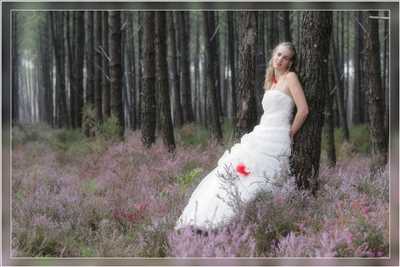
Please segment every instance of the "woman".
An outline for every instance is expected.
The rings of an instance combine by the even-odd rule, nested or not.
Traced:
[[[293,137],[298,131],[308,115],[308,107],[302,87],[294,70],[294,65],[296,61],[296,50],[290,42],[284,42],[277,45],[272,53],[272,57],[267,68],[264,86],[265,91],[262,101],[264,112],[259,123],[251,132],[244,135],[238,143],[224,153],[218,162],[218,166],[207,175],[196,188],[182,214],[178,220],[175,229],[190,226],[200,229],[208,230],[217,228],[226,224],[238,213],[242,204],[253,200],[258,193],[264,190],[271,190],[276,179],[288,173],[288,159],[290,155]],[[298,108],[292,124],[290,124],[294,104]]]

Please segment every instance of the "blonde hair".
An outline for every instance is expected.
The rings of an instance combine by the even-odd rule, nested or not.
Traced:
[[[273,77],[275,76],[274,69],[272,63],[272,59],[275,54],[278,47],[283,46],[290,49],[292,52],[292,56],[290,60],[292,62],[289,64],[288,71],[295,71],[295,67],[297,59],[297,54],[296,50],[294,46],[291,42],[281,42],[273,49],[272,54],[267,67],[265,76],[264,89],[266,90],[270,88],[272,84]]]

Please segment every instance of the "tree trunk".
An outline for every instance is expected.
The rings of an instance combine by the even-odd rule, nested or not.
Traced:
[[[218,142],[222,142],[222,131],[221,126],[219,120],[219,115],[217,101],[217,90],[215,80],[215,59],[212,57],[216,55],[214,55],[211,50],[215,48],[215,42],[213,45],[214,40],[212,39],[215,30],[212,23],[209,22],[214,15],[212,11],[203,11],[203,25],[205,37],[205,57],[207,81],[208,99],[210,114],[209,113],[211,135],[216,138]]]
[[[94,62],[95,66],[94,71],[94,89],[96,113],[96,120],[101,123],[103,119],[102,112],[102,68],[103,70],[102,63],[102,56],[101,52],[102,42],[102,11],[95,11],[94,14]]]
[[[263,87],[265,78],[266,65],[265,60],[264,45],[264,41],[263,34],[264,30],[263,25],[264,15],[263,17],[264,12],[259,12],[258,16],[257,31],[257,35],[261,38],[257,38],[256,53],[256,83],[255,90],[257,110],[257,122],[261,116],[263,112],[262,103],[262,98],[265,91]]]
[[[255,92],[256,64],[256,46],[257,38],[256,34],[257,26],[256,24],[257,16],[256,12],[251,11],[247,12],[239,12],[239,32],[240,36],[239,61],[239,81],[238,86],[240,102],[237,122],[234,135],[238,138],[244,134],[249,132],[253,129],[257,122],[257,116]]]
[[[65,52],[63,40],[63,29],[62,24],[64,13],[62,12],[52,12],[51,19],[51,29],[53,38],[53,42],[55,46],[54,51],[55,51],[56,71],[56,91],[57,123],[57,127],[61,128],[64,127],[69,127],[68,122],[68,117],[66,99],[65,73]]]
[[[290,24],[290,12],[288,11],[282,11],[278,13],[279,28],[279,32],[280,36],[279,35],[280,42],[291,42]]]
[[[64,23],[65,30],[64,30],[66,37],[64,40],[66,45],[65,47],[66,51],[66,59],[68,67],[68,75],[70,98],[69,97],[70,110],[69,115],[70,113],[70,120],[72,128],[76,128],[77,126],[75,119],[76,115],[75,116],[76,110],[76,87],[74,73],[74,65],[75,59],[74,55],[73,48],[75,44],[74,39],[74,33],[72,28],[74,24],[73,22],[74,18],[74,12],[65,12]]]
[[[177,55],[175,33],[175,25],[176,20],[174,20],[174,12],[172,11],[167,13],[169,14],[168,21],[168,30],[170,41],[169,52],[170,58],[169,63],[170,61],[170,67],[169,69],[170,73],[171,85],[173,93],[174,98],[173,99],[173,103],[174,125],[177,127],[181,127],[183,123],[183,114],[180,95],[179,76],[177,70]]]
[[[331,46],[333,58],[332,62],[333,66],[332,66],[335,77],[336,87],[337,88],[336,93],[340,119],[340,123],[343,131],[344,139],[348,142],[350,138],[349,135],[349,131],[347,121],[346,108],[344,98],[344,70],[340,71],[339,69],[338,62],[340,61],[337,53],[337,49],[334,43],[335,42],[331,42]]]
[[[153,11],[146,11],[144,14],[144,34],[143,38],[144,44],[144,49],[143,88],[143,110],[142,133],[142,141],[146,147],[150,147],[155,141],[156,119],[156,106],[155,83],[155,51],[154,47],[155,21],[155,15]]]
[[[180,81],[182,98],[183,114],[183,118],[185,123],[189,123],[193,121],[193,113],[191,99],[191,94],[190,71],[190,46],[189,33],[190,29],[187,26],[187,20],[190,20],[186,11],[180,11],[176,13],[178,17],[178,21],[181,26],[180,43],[180,54],[181,52],[180,61]]]
[[[367,59],[368,83],[368,100],[369,122],[369,126],[371,149],[372,156],[371,167],[373,171],[377,167],[383,167],[387,162],[387,153],[388,149],[387,144],[387,134],[384,127],[384,114],[385,110],[384,103],[384,94],[381,81],[380,50],[379,42],[378,21],[375,19],[371,19],[367,17],[365,23],[367,31],[364,34],[364,40],[368,57]],[[370,11],[366,14],[370,16],[378,16],[378,11]]]
[[[109,79],[110,72],[109,49],[109,34],[108,11],[103,11],[102,14],[103,15],[102,20],[102,38],[103,42],[102,49],[103,53],[102,58],[103,71],[102,78],[102,89],[103,97],[102,95],[103,113],[104,117],[106,118],[110,117],[111,113],[111,101],[110,78]]]
[[[218,114],[217,118],[219,119],[222,114],[221,99],[221,90],[220,73],[219,66],[220,68],[219,57],[219,48],[218,31],[217,27],[218,23],[217,18],[218,20],[218,13],[215,11],[209,11],[212,13],[208,13],[209,21],[208,19],[210,36],[208,41],[211,49],[211,56],[210,60],[212,60],[214,73],[214,79],[216,94],[217,114]]]
[[[122,86],[121,53],[121,16],[119,11],[110,11],[109,15],[110,37],[109,43],[110,45],[110,65],[111,87],[111,116],[115,116],[117,118],[120,129],[119,134],[120,137],[123,137],[125,124],[124,121],[122,95]]]
[[[47,13],[45,17],[45,22],[40,32],[40,57],[41,81],[43,93],[43,104],[38,107],[42,109],[43,115],[42,120],[49,124],[51,127],[52,123],[52,109],[53,103],[52,94],[51,65],[50,41],[50,37],[48,29],[49,23],[49,18]]]
[[[169,152],[175,152],[175,146],[174,131],[172,123],[170,105],[170,101],[168,81],[167,58],[167,50],[166,31],[167,29],[165,13],[164,11],[157,11],[156,14],[155,26],[156,30],[155,38],[156,58],[156,68],[157,80],[156,87],[160,94],[160,119],[162,138],[165,146],[167,146]]]
[[[236,98],[236,76],[235,63],[234,30],[234,24],[233,13],[232,11],[228,11],[228,40],[229,62],[229,66],[231,73],[230,81],[231,83],[231,111],[232,125],[236,125],[236,111],[237,107]]]
[[[130,23],[128,35],[130,37],[127,44],[128,49],[130,66],[129,70],[130,74],[129,75],[132,80],[132,85],[129,89],[130,95],[130,105],[129,109],[130,119],[130,126],[132,130],[136,130],[138,126],[137,127],[136,114],[136,107],[137,103],[136,92],[137,91],[136,78],[137,74],[136,63],[135,46],[137,33],[137,28],[134,21],[134,15],[129,16]]]
[[[360,84],[360,79],[361,75],[360,70],[360,51],[362,51],[361,46],[361,28],[357,21],[358,21],[359,16],[355,18],[357,19],[354,23],[354,52],[353,50],[354,58],[353,57],[354,65],[354,69],[353,92],[353,117],[352,115],[353,124],[358,124],[361,122],[360,115],[360,93],[361,89]],[[361,11],[356,11],[356,15],[357,14]]]
[[[324,117],[323,114],[325,104],[326,92],[323,81],[327,78],[321,75],[327,71],[322,71],[323,68],[327,68],[328,64],[329,47],[332,23],[332,13],[324,11],[312,11],[304,13],[302,24],[302,36],[300,44],[300,55],[302,64],[299,77],[311,112],[301,129],[294,138],[293,149],[290,162],[292,172],[295,177],[297,186],[302,189],[311,189],[314,193],[318,188],[318,178],[320,158],[321,142],[321,135]]]
[[[335,88],[334,75],[331,67],[327,66],[328,72],[323,74],[327,81],[326,85],[328,89],[326,95],[325,119],[324,122],[326,126],[327,153],[327,159],[329,167],[334,167],[336,164],[335,135],[334,134],[335,129],[334,124],[333,101],[335,94]],[[332,58],[327,60],[333,60]],[[323,71],[326,69],[325,67]]]
[[[77,124],[77,128],[82,126],[82,115],[83,99],[84,89],[83,82],[84,60],[84,50],[83,50],[85,38],[85,32],[83,27],[84,23],[84,11],[77,11],[76,18],[77,31],[76,34],[76,40],[77,40],[75,48],[75,68],[74,66],[75,76],[74,74],[76,85],[76,109],[75,120]]]
[[[93,29],[93,11],[86,11],[85,24],[85,34],[86,68],[86,103],[91,104],[94,109],[95,98],[94,97],[94,52]]]

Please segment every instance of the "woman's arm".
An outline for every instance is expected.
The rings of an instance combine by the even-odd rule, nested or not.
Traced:
[[[290,132],[291,138],[293,138],[295,134],[296,134],[303,124],[308,115],[309,111],[308,105],[305,98],[304,92],[301,85],[295,72],[291,72],[287,74],[287,79],[289,90],[292,96],[297,108],[297,112],[293,121]]]

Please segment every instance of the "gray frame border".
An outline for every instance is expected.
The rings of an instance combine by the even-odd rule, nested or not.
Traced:
[[[188,265],[199,266],[203,265],[226,266],[266,266],[285,265],[312,266],[343,265],[360,266],[364,265],[385,266],[399,266],[399,158],[399,49],[399,2],[394,2],[3,2],[2,7],[2,107],[2,178],[2,237],[10,237],[10,207],[11,139],[11,104],[10,79],[11,75],[10,64],[11,35],[10,30],[11,10],[88,10],[118,9],[123,10],[197,10],[201,9],[214,10],[237,10],[246,9],[295,10],[299,11],[316,10],[350,10],[389,9],[391,14],[390,25],[390,111],[389,157],[390,162],[390,257],[374,259],[370,258],[363,259],[359,258],[255,258],[229,258],[225,259],[201,258],[43,258],[39,259],[31,258],[10,258],[10,243],[8,238],[2,238],[2,265],[14,266],[37,265],[47,265],[52,266],[67,265],[76,266],[87,265],[154,266],[175,266]]]

